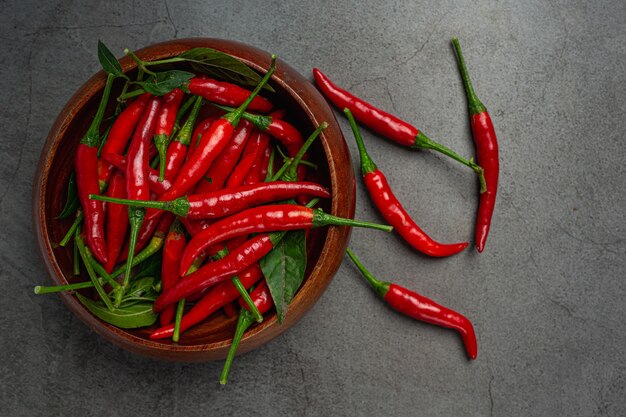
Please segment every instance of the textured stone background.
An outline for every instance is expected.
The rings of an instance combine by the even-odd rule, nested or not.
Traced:
[[[0,312],[0,415],[155,416],[236,415],[303,416],[336,415],[544,416],[626,415],[625,315],[626,153],[623,134],[626,129],[626,2],[614,1],[353,2],[310,1],[304,2],[184,1],[45,1],[0,1],[1,109],[0,220]],[[479,358],[468,363],[455,333],[415,322],[393,313],[379,302],[346,261],[320,301],[299,324],[275,341],[236,360],[228,387],[219,388],[217,381],[221,363],[187,365],[157,362],[124,352],[106,342],[73,317],[55,296],[33,296],[32,285],[48,282],[34,242],[31,221],[31,185],[43,141],[55,117],[75,89],[98,68],[95,43],[101,38],[116,52],[176,37],[210,36],[239,40],[276,53],[309,77],[312,66],[322,67],[339,84],[420,126],[429,135],[467,155],[473,152],[464,95],[449,40],[460,36],[478,94],[491,111],[500,139],[502,169],[498,204],[487,249],[481,256],[470,250],[450,259],[435,260],[420,256],[392,235],[354,231],[353,247],[376,274],[409,286],[465,313],[474,322],[480,342]],[[389,176],[398,195],[427,231],[444,242],[471,238],[477,200],[475,179],[466,169],[432,153],[411,153],[364,132],[372,156]],[[380,220],[359,182],[357,215],[362,218]],[[350,149],[357,149],[346,129]]]

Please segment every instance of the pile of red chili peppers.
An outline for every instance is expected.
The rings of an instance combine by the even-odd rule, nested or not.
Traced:
[[[90,280],[62,286],[35,288],[36,294],[83,290],[77,297],[96,317],[122,328],[153,326],[151,340],[170,338],[176,343],[185,331],[222,309],[230,317],[239,310],[236,330],[220,381],[225,383],[236,349],[246,330],[273,307],[291,301],[277,298],[268,265],[269,254],[288,239],[290,233],[328,225],[364,227],[396,232],[417,251],[432,257],[448,257],[465,249],[469,243],[439,243],[418,226],[396,197],[387,179],[368,154],[358,128],[357,121],[382,136],[407,147],[435,150],[471,168],[478,175],[480,194],[475,240],[478,251],[483,252],[495,203],[498,175],[498,145],[489,114],[474,92],[457,38],[453,40],[468,101],[472,131],[478,157],[467,159],[427,137],[415,127],[336,86],[318,68],[313,70],[315,82],[327,99],[346,113],[359,149],[362,178],[373,203],[390,226],[336,217],[312,207],[332,194],[323,186],[306,180],[308,170],[316,166],[307,161],[307,150],[327,125],[322,122],[305,141],[301,132],[289,122],[289,109],[276,108],[267,85],[275,69],[276,59],[274,55],[265,74],[244,86],[211,78],[207,74],[173,70],[156,72],[151,69],[185,60],[185,54],[168,60],[145,62],[129,51],[125,51],[138,63],[137,78],[131,81],[105,46],[99,43],[99,57],[108,77],[96,115],[77,149],[74,163],[77,205],[69,195],[64,214],[73,203],[76,217],[61,245],[74,241],[74,274],[80,275],[80,258]],[[347,254],[378,295],[393,309],[421,321],[456,330],[460,334],[469,358],[476,359],[477,344],[473,326],[466,317],[404,287],[375,279],[350,248]],[[102,123],[115,79],[125,80],[116,111],[103,135]],[[197,47],[196,54],[221,54],[222,59],[235,59],[219,52]]]

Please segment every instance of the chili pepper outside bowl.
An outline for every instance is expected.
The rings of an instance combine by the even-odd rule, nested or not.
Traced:
[[[86,276],[74,278],[72,264],[72,247],[61,248],[57,245],[68,229],[74,218],[61,220],[55,219],[64,204],[66,184],[72,170],[77,145],[88,127],[97,107],[107,77],[101,70],[86,82],[70,99],[58,116],[48,135],[41,154],[36,173],[33,192],[33,215],[36,238],[45,266],[54,286],[88,280]],[[333,197],[322,206],[333,215],[353,218],[355,207],[355,180],[349,151],[333,113],[324,99],[309,81],[280,59],[269,84],[277,91],[272,97],[292,115],[291,121],[306,136],[325,120],[329,126],[310,150],[310,159],[319,166],[315,180],[328,187]],[[179,343],[149,340],[148,336],[156,327],[126,330],[110,325],[93,316],[72,293],[64,292],[59,295],[69,309],[92,329],[121,348],[153,358],[178,361],[202,361],[222,359],[226,356],[236,323],[236,318],[229,319],[220,311],[182,335]],[[305,281],[290,306],[284,322],[279,325],[275,313],[266,316],[264,322],[251,328],[246,334],[237,353],[247,352],[268,342],[292,326],[314,305],[334,276],[343,258],[350,236],[349,227],[332,227],[311,231],[307,244],[308,262]],[[169,41],[147,47],[136,52],[141,59],[148,61],[170,58],[194,47],[209,47],[226,53],[240,60],[262,74],[269,68],[270,54],[251,46],[234,41],[206,38],[195,38]],[[127,56],[120,60],[123,71],[129,73],[136,71],[136,64]],[[111,96],[116,97],[122,86],[116,82]],[[112,104],[106,114],[112,114]]]

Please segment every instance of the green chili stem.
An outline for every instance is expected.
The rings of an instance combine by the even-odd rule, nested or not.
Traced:
[[[279,179],[286,181],[297,181],[297,167],[304,155],[321,132],[328,126],[327,122],[322,122],[309,137],[302,146],[298,152],[291,160],[289,163],[284,164],[271,180],[276,181]]]
[[[254,321],[249,311],[245,309],[241,309],[236,328],[230,348],[220,376],[220,385],[225,385],[226,384],[230,368],[234,359],[236,351],[241,341],[246,330],[251,326]]]
[[[80,268],[79,259],[78,261],[79,255],[78,248],[76,240],[74,238],[73,251],[73,274],[76,275],[80,275]]]
[[[150,242],[142,251],[135,255],[132,261],[132,267],[136,266],[148,258],[156,253],[162,246],[164,241],[164,237],[160,235],[155,234],[152,238]],[[126,270],[127,266],[127,262],[109,275],[114,278],[120,275]]]
[[[135,53],[127,48],[124,51],[124,53],[132,58],[137,64],[138,68],[147,74],[149,74],[156,77],[156,73],[146,68],[146,62],[145,62],[135,55]]]
[[[474,115],[486,111],[486,107],[482,103],[475,94],[465,62],[464,58],[458,38],[454,37],[452,42],[457,56],[459,69],[460,71],[467,97],[470,111],[470,114]]]
[[[66,291],[71,291],[81,289],[94,287],[93,281],[85,281],[87,282],[82,282],[71,284],[62,285],[56,286],[34,286],[34,293],[39,295],[44,294],[54,293]]]
[[[392,226],[357,220],[338,217],[326,213],[319,209],[315,209],[314,212],[313,223],[313,227],[318,227],[330,225],[334,225],[354,227],[358,227],[369,228],[389,232],[393,230]]]
[[[270,155],[267,168],[266,176],[263,182],[267,182],[271,181],[272,175],[273,177],[274,163],[276,147],[272,146]]]
[[[174,331],[172,338],[173,342],[177,342],[179,341],[180,333],[180,327],[185,305],[185,299],[183,298],[178,302],[177,307],[176,314],[175,318]]]
[[[344,112],[349,122],[352,129],[353,133],[359,152],[361,164],[361,169],[362,175],[375,171],[378,168],[369,155],[364,144],[363,140],[358,127],[354,118],[351,112],[348,108],[344,108]]]
[[[126,266],[124,279],[123,282],[123,287],[127,288],[129,283],[131,271],[133,266],[134,251],[136,246],[139,230],[143,222],[145,215],[145,211],[140,208],[129,208],[129,214],[128,216],[130,224],[130,230],[129,247]]]
[[[173,58],[163,59],[164,60],[148,61],[142,61],[143,65],[146,66],[158,65],[174,63],[183,62],[184,62],[188,61],[184,58],[174,57]]]
[[[349,257],[353,262],[378,295],[383,299],[389,290],[389,283],[378,280],[374,275],[370,273],[367,269],[361,262],[349,247],[346,251]]]
[[[79,253],[82,259],[86,269],[95,289],[105,305],[111,311],[115,310],[113,306],[109,297],[101,285],[89,259],[88,249],[85,245],[80,234],[81,233],[80,228],[76,230],[75,238],[78,247]]]
[[[83,219],[83,214],[82,210],[78,209],[76,213],[76,217],[74,221],[66,234],[59,244],[59,246],[64,247],[68,244],[70,240],[74,235],[76,230],[81,223]]]
[[[130,92],[123,94],[120,95],[117,100],[120,102],[127,100],[127,99],[135,97],[145,93],[146,92],[142,89],[137,89]]]

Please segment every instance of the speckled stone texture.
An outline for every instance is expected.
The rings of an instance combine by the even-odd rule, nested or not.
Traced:
[[[217,415],[320,416],[626,416],[626,242],[626,146],[626,3],[622,1],[567,1],[381,2],[181,1],[152,2],[46,1],[0,1],[0,89],[0,236],[0,335],[0,416],[194,416]],[[236,39],[276,53],[308,77],[314,65],[327,72],[337,83],[418,125],[425,133],[465,155],[473,154],[466,104],[450,40],[459,35],[478,94],[490,110],[500,139],[501,170],[499,196],[490,237],[483,255],[470,250],[445,260],[429,259],[414,252],[394,235],[355,229],[352,246],[375,274],[412,288],[461,311],[473,320],[479,337],[479,359],[468,363],[456,334],[399,316],[378,302],[347,260],[320,301],[298,325],[266,346],[236,360],[228,386],[217,385],[221,362],[187,365],[153,361],[124,352],[100,338],[70,314],[56,296],[33,296],[32,286],[48,282],[34,241],[31,220],[31,190],[35,167],[45,137],[57,113],[79,85],[98,69],[96,42],[100,38],[117,53],[167,39],[200,36]],[[410,152],[363,131],[370,152],[416,220],[438,240],[449,242],[472,238],[477,201],[476,180],[467,169],[430,152]],[[357,217],[381,221],[359,181]],[[354,156],[356,148],[344,117],[339,118]]]

